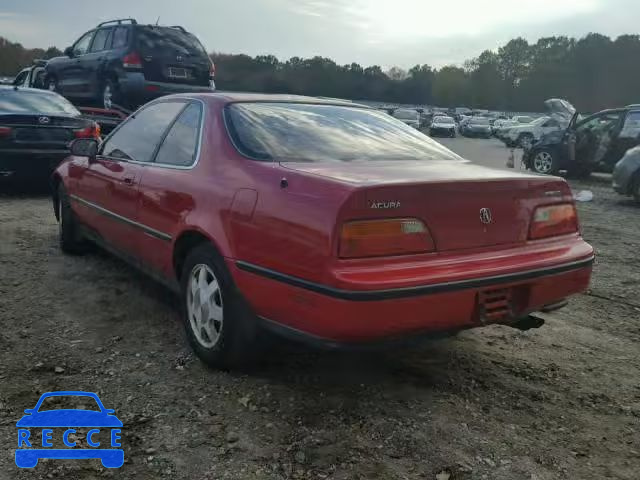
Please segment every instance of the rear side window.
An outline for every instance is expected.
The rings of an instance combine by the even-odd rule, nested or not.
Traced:
[[[331,105],[284,103],[239,103],[228,105],[225,111],[225,120],[233,142],[241,153],[253,159],[266,161],[335,162],[351,162],[409,160],[460,160],[458,156],[430,138],[389,115],[365,108]]]
[[[130,29],[127,27],[117,27],[114,32],[113,36],[113,40],[112,47],[114,49],[126,47],[128,45],[129,33]]]
[[[199,137],[202,111],[200,104],[192,103],[182,112],[170,130],[158,152],[155,163],[179,166],[187,166],[191,165],[195,162]]]
[[[91,52],[98,52],[110,49],[111,40],[111,36],[113,29],[109,28],[107,29],[100,29],[96,34],[93,41],[91,48]]]
[[[184,102],[161,102],[149,106],[138,112],[126,122],[107,139],[102,149],[102,155],[114,158],[144,162],[150,161],[166,130],[175,118],[184,107]]]
[[[176,28],[155,26],[144,26],[137,28],[137,45],[140,50],[146,53],[168,53],[184,55],[189,55],[208,56],[200,41],[192,34]]]

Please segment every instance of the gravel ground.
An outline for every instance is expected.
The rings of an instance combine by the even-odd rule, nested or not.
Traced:
[[[0,479],[97,479],[111,476],[129,479],[412,479],[465,480],[638,479],[640,475],[640,266],[640,210],[599,183],[576,183],[572,187],[593,189],[596,200],[579,206],[585,236],[599,252],[591,291],[574,299],[566,309],[547,315],[544,328],[525,333],[498,326],[467,332],[449,340],[427,343],[416,349],[367,354],[316,352],[292,345],[278,345],[253,372],[227,373],[206,369],[190,352],[179,321],[175,300],[161,287],[114,258],[97,251],[81,257],[62,256],[57,246],[57,228],[47,196],[35,194],[0,195],[0,462]],[[103,469],[98,461],[41,461],[34,470],[19,470],[12,459],[17,437],[15,424],[25,408],[31,408],[43,392],[55,390],[93,390],[123,421],[124,467],[117,471]],[[479,158],[506,158],[505,150],[480,140],[475,143]],[[467,139],[447,143],[462,150],[471,145]]]

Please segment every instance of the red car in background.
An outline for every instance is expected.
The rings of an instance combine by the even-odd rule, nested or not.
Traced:
[[[197,354],[210,365],[232,366],[252,355],[263,328],[326,345],[360,345],[424,334],[444,334],[495,323],[525,328],[533,327],[531,312],[560,308],[568,297],[588,288],[594,252],[582,238],[570,189],[563,179],[486,168],[469,163],[418,131],[385,114],[353,104],[303,97],[213,93],[163,97],[145,105],[114,130],[102,143],[88,139],[73,141],[71,155],[54,173],[54,208],[59,221],[61,248],[67,252],[80,252],[86,239],[106,247],[179,292],[188,337]]]

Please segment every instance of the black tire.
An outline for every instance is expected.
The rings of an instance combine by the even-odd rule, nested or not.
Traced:
[[[638,171],[634,176],[631,187],[631,193],[636,203],[640,204],[640,171]]]
[[[181,306],[184,325],[188,340],[198,357],[206,364],[215,368],[229,369],[248,365],[259,354],[259,328],[255,317],[235,286],[222,258],[210,244],[201,244],[193,249],[185,260],[181,277]],[[213,313],[212,316],[221,316],[220,322],[206,320],[210,333],[202,320],[202,315],[214,312],[219,308],[222,315]],[[217,288],[209,297],[206,308],[203,308],[202,292],[212,288],[215,279]],[[198,294],[193,293],[192,282],[200,283],[200,274],[204,275],[206,288],[202,289],[196,286]],[[199,309],[200,320],[196,313]],[[216,305],[213,309],[210,301]],[[194,295],[198,295],[198,302]]]
[[[62,183],[60,183],[57,190],[58,198],[59,243],[62,251],[68,254],[79,254],[85,251],[86,243],[82,236],[77,220],[69,202],[69,198]]]
[[[579,179],[584,179],[589,178],[592,172],[592,167],[585,165],[576,165],[568,171],[568,176],[572,178]]]
[[[536,173],[542,174],[553,175],[557,174],[558,170],[558,162],[555,153],[551,150],[542,148],[531,153],[529,168]]]
[[[126,107],[123,104],[123,100],[119,86],[117,82],[111,79],[107,79],[102,86],[98,100],[102,108],[111,109],[117,106]],[[107,96],[111,100],[107,101]]]

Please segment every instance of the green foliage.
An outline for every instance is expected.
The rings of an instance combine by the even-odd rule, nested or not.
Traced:
[[[39,58],[50,58],[62,55],[61,51],[54,47],[50,47],[46,50],[40,49],[25,49],[20,43],[13,43],[0,36],[0,75],[15,75],[21,69],[28,65],[32,64],[33,60]]]
[[[407,71],[395,66],[385,72],[378,66],[364,67],[358,64],[338,65],[331,59],[318,56],[306,59],[297,57],[282,61],[271,55],[251,56],[216,53],[210,55],[217,67],[216,83],[220,89],[227,90],[286,93],[438,106],[466,106],[474,108],[520,111],[540,110],[545,99],[552,97],[567,98],[582,112],[593,112],[604,108],[640,102],[637,92],[640,84],[640,35],[623,35],[614,40],[594,32],[578,40],[562,36],[541,38],[534,45],[521,38],[513,39],[496,51],[484,51],[478,57],[465,62],[464,66],[446,66],[437,70],[427,65],[417,65]],[[30,50],[0,37],[0,75],[13,75],[36,58],[49,58],[62,53],[55,48]]]

